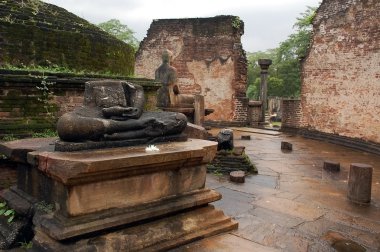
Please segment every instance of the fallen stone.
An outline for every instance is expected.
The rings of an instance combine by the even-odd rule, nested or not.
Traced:
[[[283,150],[287,150],[291,151],[292,149],[292,144],[288,142],[282,141],[281,144],[281,149]]]
[[[324,169],[328,171],[337,172],[341,171],[340,170],[340,164],[341,163],[328,160],[325,160],[323,166]]]
[[[242,135],[241,138],[241,140],[251,140],[251,136],[249,135]]]
[[[245,181],[245,172],[243,171],[234,171],[230,173],[230,181],[238,183],[244,183]]]
[[[245,151],[245,147],[243,146],[236,146],[233,150],[233,155],[238,156],[239,156],[243,155]]]

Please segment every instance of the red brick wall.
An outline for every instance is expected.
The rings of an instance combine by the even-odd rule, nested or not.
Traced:
[[[241,44],[241,38],[244,28],[244,23],[233,16],[219,16],[211,18],[172,19],[154,20],[149,28],[147,36],[140,45],[139,50],[136,55],[135,75],[154,79],[154,73],[161,63],[161,55],[164,48],[172,51],[174,55],[172,65],[178,69],[178,83],[182,93],[195,94],[201,94],[205,96],[205,107],[215,109],[214,113],[206,117],[206,120],[225,122],[232,121],[246,122],[247,118],[247,102],[244,101],[247,82],[247,60]]]
[[[380,0],[324,0],[317,12],[314,22],[314,32],[312,45],[303,64],[302,77],[301,103],[303,115],[302,122],[299,126],[316,131],[380,143],[380,33]]]
[[[283,130],[297,128],[302,124],[301,122],[302,118],[301,101],[298,99],[283,99],[282,102],[281,106],[282,116],[282,123],[281,127]]]

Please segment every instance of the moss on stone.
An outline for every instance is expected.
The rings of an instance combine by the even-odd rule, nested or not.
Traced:
[[[59,7],[36,0],[26,0],[22,1],[12,0],[4,0],[0,2],[0,29],[2,32],[0,42],[0,65],[10,64],[13,65],[37,65],[48,66],[53,64],[66,67],[78,71],[85,70],[93,72],[107,72],[124,75],[132,75],[134,71],[134,51],[133,47],[111,36],[94,25]]]

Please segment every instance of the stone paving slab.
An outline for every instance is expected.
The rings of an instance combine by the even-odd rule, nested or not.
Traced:
[[[259,244],[231,234],[223,234],[225,235],[220,235],[198,241],[193,243],[176,249],[170,250],[170,252],[187,252],[185,251],[194,252],[194,251],[201,252],[208,252],[212,251],[229,252],[247,251],[262,252],[278,252],[282,250],[280,250],[261,245]]]
[[[299,251],[322,252],[337,251],[332,247],[339,243],[347,246],[346,251],[362,251],[354,249],[363,248],[367,251],[380,251],[380,156],[321,141],[307,139],[297,136],[289,136],[285,134],[272,135],[249,132],[252,140],[240,140],[240,135],[247,135],[246,131],[234,130],[235,146],[246,146],[245,152],[258,169],[258,175],[250,175],[246,177],[245,183],[241,184],[230,182],[227,177],[219,176],[212,174],[207,175],[206,186],[217,189],[223,196],[222,200],[215,203],[216,207],[229,215],[239,223],[239,228],[229,234],[210,238],[182,247],[175,251]],[[358,162],[373,165],[372,200],[370,205],[366,207],[355,205],[346,198],[348,174],[350,164]],[[341,172],[334,173],[323,170],[323,160],[330,160],[341,163]],[[285,153],[280,150],[281,141],[286,141],[293,144],[293,151]]]

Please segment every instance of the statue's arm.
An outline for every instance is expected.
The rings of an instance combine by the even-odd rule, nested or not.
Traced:
[[[145,98],[144,91],[142,86],[138,85],[130,86],[132,85],[127,84],[127,90],[129,87],[130,103],[130,107],[133,107],[133,114],[130,115],[130,118],[138,118],[142,115],[145,103]]]

